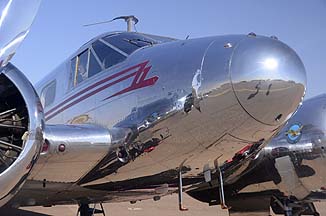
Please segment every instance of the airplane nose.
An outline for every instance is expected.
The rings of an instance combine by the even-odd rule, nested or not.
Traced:
[[[240,42],[234,50],[230,61],[229,68],[232,87],[238,101],[246,112],[255,119],[260,122],[269,125],[278,125],[287,121],[296,110],[298,106],[302,101],[305,93],[306,79],[306,75],[304,65],[294,50],[278,40],[265,37],[260,37],[248,37]]]

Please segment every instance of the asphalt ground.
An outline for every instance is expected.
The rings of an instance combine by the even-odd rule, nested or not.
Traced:
[[[227,216],[228,214],[227,210],[222,210],[220,206],[208,206],[207,204],[199,202],[193,199],[188,196],[184,196],[184,204],[188,209],[188,211],[179,212],[178,205],[178,199],[177,195],[171,195],[164,197],[159,201],[148,200],[135,203],[137,204],[123,203],[108,203],[104,205],[106,216]],[[68,206],[40,207],[33,207],[23,208],[15,212],[0,212],[0,215],[11,216],[11,215],[20,216],[45,216],[49,215],[58,216],[73,216],[77,215],[77,205],[70,205]],[[316,206],[322,216],[326,216],[326,203],[316,203]]]
[[[188,209],[188,211],[179,211],[178,203],[178,199],[177,195],[169,195],[165,197],[162,197],[160,201],[147,200],[139,202],[135,204],[125,203],[111,203],[103,204],[105,210],[106,216],[207,216],[215,215],[222,216],[226,216],[228,215],[226,210],[221,210],[220,206],[213,206],[209,207],[206,203],[202,203],[193,199],[188,196],[184,196],[184,204]],[[43,216],[47,215],[64,216],[73,216],[77,215],[77,205],[71,205],[69,206],[39,207],[34,207],[22,208],[23,211],[12,213],[5,213],[6,216],[16,215],[23,216]]]

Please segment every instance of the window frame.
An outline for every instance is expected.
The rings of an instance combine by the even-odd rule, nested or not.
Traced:
[[[44,86],[41,92],[40,97],[41,103],[44,109],[45,108],[50,106],[54,103],[56,96],[57,90],[56,79],[54,79]],[[54,87],[54,95],[52,101],[49,102],[51,103],[47,103],[47,97],[46,97],[49,90],[53,85]]]
[[[93,47],[92,45],[90,48],[90,52],[92,53],[95,58],[97,62],[100,66],[102,71],[105,70],[104,64],[103,66],[98,56]]]
[[[88,63],[88,68],[87,75],[88,75],[87,79],[88,79],[96,75],[97,74],[98,74],[105,70],[104,66],[101,63],[98,56],[92,46],[89,48]],[[92,55],[95,59],[96,64],[97,63],[100,68],[100,71],[96,72],[98,73],[92,74],[90,77],[90,69],[91,59]]]
[[[114,48],[121,51],[121,54],[125,53],[128,57],[130,55],[137,50],[142,49],[142,48],[152,46],[156,44],[160,44],[160,41],[157,40],[145,34],[141,34],[136,32],[132,32],[134,33],[129,33],[131,34],[124,35],[124,33],[114,34],[102,36],[100,40],[104,43],[112,48]],[[148,40],[148,43],[144,42],[147,44],[143,46],[134,45],[139,47],[135,49],[132,52],[128,53],[124,51],[118,46],[117,46],[111,42],[110,43],[110,38],[113,37],[119,37],[119,39],[124,40],[127,44],[130,39],[132,41],[136,39],[136,40],[140,40],[140,42]],[[129,38],[134,38],[132,39]]]
[[[103,39],[104,37],[108,37],[110,35],[106,35],[106,36],[99,38],[98,39],[94,41],[81,51],[70,59],[70,69],[69,67],[70,73],[70,86],[72,86],[68,89],[73,89],[77,87],[79,84],[92,77],[88,77],[89,73],[90,55],[94,56],[98,64],[101,68],[101,71],[95,74],[95,75],[99,74],[108,69],[117,65],[121,63],[121,62],[118,63],[107,68],[102,64],[98,55],[94,49],[93,47],[93,43],[97,41],[98,41],[108,47],[125,57],[125,60],[130,55],[126,53],[121,50]],[[87,62],[86,67],[87,79],[77,82],[78,80],[78,69],[80,62],[80,56],[85,52],[87,52]],[[76,59],[75,64],[73,69],[73,67],[74,59]],[[124,59],[122,62],[125,61]]]
[[[97,39],[96,41],[92,42],[91,46],[90,46],[93,50],[95,54],[98,58],[97,60],[100,62],[98,62],[101,66],[102,68],[102,65],[104,69],[102,71],[106,70],[119,64],[129,57],[130,56],[126,53],[122,51],[118,48],[112,45],[101,38]],[[115,51],[121,55],[125,57],[123,61],[117,63],[106,68],[105,69],[105,65],[103,65],[101,61],[99,56],[97,55],[96,51],[93,47],[93,45],[95,42],[99,42],[103,44],[114,51]]]
[[[103,39],[105,37],[101,38],[97,41],[99,41],[105,44],[105,45],[118,52],[122,55],[125,55],[123,56],[127,57],[130,55],[126,53],[121,50],[115,46],[111,44]]]
[[[86,66],[87,80],[88,78],[88,72],[89,68],[90,54],[91,51],[89,47],[86,48],[82,50],[84,51],[79,52],[77,55],[70,59],[70,72],[72,80],[69,82],[72,83],[72,87],[70,88],[74,88],[78,85],[77,81],[78,75],[78,68],[80,61],[80,56],[86,52],[87,52],[87,59]],[[75,67],[74,65],[74,70],[73,72],[72,68],[73,70],[72,65],[74,63],[74,59],[76,58]],[[81,83],[85,80],[82,81],[78,83]]]

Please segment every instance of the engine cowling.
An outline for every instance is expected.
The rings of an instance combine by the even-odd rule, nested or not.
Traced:
[[[9,63],[0,70],[0,206],[2,206],[11,199],[24,183],[38,158],[43,141],[43,128],[44,122],[43,109],[38,96],[32,85],[22,72],[19,71],[16,67]]]

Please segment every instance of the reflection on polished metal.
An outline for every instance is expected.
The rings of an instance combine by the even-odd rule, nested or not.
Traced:
[[[2,126],[0,126],[0,155],[1,159],[0,164],[0,207],[8,201],[16,194],[26,180],[38,157],[43,137],[42,133],[44,121],[43,111],[38,97],[32,86],[23,74],[11,64],[7,64],[2,70],[0,75],[1,91],[1,120]]]
[[[305,80],[304,66],[298,56],[286,45],[276,40],[272,40],[268,38],[262,38],[255,40],[251,38],[246,38],[237,47],[234,52],[230,66],[230,73],[234,91],[240,104],[254,119],[265,124],[272,125],[278,125],[280,120],[282,122],[290,116],[291,116],[297,105],[302,99],[302,95],[296,95],[291,92],[296,90],[292,86]],[[287,101],[282,99],[282,95],[286,96],[291,94]],[[277,107],[283,108],[281,113]]]
[[[123,64],[111,70],[110,75],[125,69],[124,65],[134,65],[147,59],[151,67],[151,76],[158,76],[158,83],[152,87],[123,96],[119,100],[112,102],[103,101],[103,95],[110,95],[120,91],[118,86],[97,95],[84,102],[82,106],[74,106],[50,120],[52,124],[67,122],[79,115],[88,115],[88,124],[94,123],[111,128],[127,127],[134,128],[132,134],[134,139],[123,147],[132,160],[122,165],[114,176],[107,176],[103,171],[93,170],[91,179],[85,178],[80,181],[84,184],[91,185],[113,181],[127,180],[128,176],[141,177],[167,171],[165,167],[169,169],[175,169],[183,160],[187,159],[186,166],[190,168],[186,175],[197,175],[201,173],[194,168],[202,166],[203,158],[215,158],[218,154],[233,153],[247,144],[269,139],[275,132],[291,115],[296,109],[301,100],[305,90],[305,72],[301,62],[293,51],[281,42],[263,37],[248,38],[244,36],[221,36],[208,38],[177,41],[141,50],[135,53]],[[264,69],[261,62],[272,56],[281,61],[280,65],[272,71]],[[102,115],[102,113],[110,113],[118,107],[124,107],[114,115]],[[224,48],[225,41],[238,45],[228,49]],[[101,166],[108,166],[108,160],[103,160]],[[254,98],[244,101],[243,97],[247,98],[254,93]],[[259,92],[255,94],[257,83],[260,83]],[[147,152],[147,145],[154,148],[151,152]],[[128,85],[129,79],[120,85]],[[95,109],[92,100],[98,105]],[[221,157],[227,160],[228,154]],[[274,120],[281,115],[279,121]],[[35,176],[41,180],[43,176]],[[154,53],[160,53],[159,57]],[[245,61],[240,60],[245,57]],[[150,165],[151,169],[146,168]]]
[[[44,108],[48,121],[46,127],[57,129],[61,133],[52,133],[51,143],[60,144],[70,136],[70,129],[64,130],[59,124],[77,122],[102,128],[103,133],[88,133],[97,137],[111,136],[111,142],[100,141],[103,151],[99,151],[98,162],[92,159],[87,151],[79,151],[77,147],[78,139],[83,137],[88,129],[82,129],[73,137],[79,137],[66,144],[67,150],[62,154],[51,154],[51,150],[43,153],[30,175],[29,181],[10,204],[15,206],[34,205],[43,205],[66,204],[87,197],[85,202],[110,201],[134,201],[160,197],[175,191],[178,183],[179,164],[182,164],[182,177],[188,186],[203,181],[202,168],[206,163],[208,168],[214,171],[214,158],[224,162],[246,145],[250,156],[255,155],[278,131],[297,109],[304,95],[306,82],[304,66],[294,51],[280,41],[260,36],[232,35],[183,40],[171,40],[165,43],[151,44],[135,51],[122,62],[83,82],[73,88],[69,88],[69,83],[71,59],[90,46],[94,42],[106,36],[101,35],[85,45],[47,78],[38,85],[39,95],[52,80],[59,80],[54,103]],[[75,153],[69,150],[70,146],[78,151],[78,163],[69,163],[69,173],[74,177],[64,176],[46,158],[51,157],[51,161],[57,163]],[[45,189],[38,190],[45,178],[47,182]],[[128,32],[119,33],[124,38],[128,37]],[[43,199],[45,193],[51,194],[47,200]],[[222,174],[225,181],[231,176]],[[165,190],[159,190],[163,185],[168,185]],[[226,43],[233,45],[225,48]],[[65,188],[65,193],[58,192]],[[26,192],[32,190],[33,194]]]
[[[228,202],[234,208],[239,208],[237,200],[242,199],[255,199],[251,201],[251,205],[256,206],[257,199],[266,200],[262,202],[266,204],[269,210],[270,204],[275,214],[282,214],[286,215],[290,212],[294,215],[319,215],[314,207],[312,201],[326,201],[326,191],[325,187],[326,177],[326,149],[326,95],[324,94],[305,101],[294,117],[291,118],[287,124],[271,142],[255,157],[247,157],[242,155],[241,161],[235,156],[233,161],[227,161],[222,166],[226,175],[225,179],[227,191]],[[208,202],[213,197],[214,193],[207,191],[211,190],[202,186],[201,192],[192,192],[194,197],[198,197]],[[263,210],[263,206],[258,210]],[[258,209],[253,207],[254,211]]]
[[[95,166],[109,151],[109,147],[112,142],[111,136],[108,129],[93,125],[46,125],[44,133],[44,138],[49,144],[49,148],[46,153],[42,153],[43,157],[40,157],[39,163],[34,167],[33,172],[43,176],[43,179],[54,181],[76,182],[83,175]],[[39,164],[43,164],[44,163],[49,164],[46,170],[40,168]],[[87,154],[87,163],[83,162]],[[29,178],[33,179],[35,175],[31,174]]]
[[[287,178],[283,178],[276,184],[281,191],[288,195],[294,196],[301,200],[304,199],[313,200],[324,199],[325,195],[325,189],[326,176],[325,167],[326,163],[325,158],[326,140],[325,135],[326,129],[325,118],[326,96],[322,95],[303,102],[304,104],[297,114],[291,119],[278,136],[274,138],[270,144],[266,147],[262,153],[266,157],[277,160],[287,157],[289,162],[293,168],[293,177],[291,182]],[[299,125],[299,127],[290,141],[289,139],[289,132],[293,127],[295,125]],[[297,139],[294,144],[293,139]]]
[[[49,143],[49,148],[46,152],[42,153],[38,163],[35,166],[32,173],[30,174],[29,179],[34,179],[40,176],[48,181],[63,182],[75,182],[77,181],[94,167],[113,149],[123,146],[126,139],[127,134],[130,130],[122,129],[109,130],[100,126],[83,124],[84,125],[46,125],[44,132],[44,138],[47,143]],[[64,145],[64,150],[60,149]],[[46,165],[44,169],[44,164]]]
[[[182,173],[182,169],[183,165],[182,163],[179,167],[179,172],[178,176],[179,180],[178,189],[178,193],[179,209],[181,211],[188,211],[188,209],[184,207],[183,202],[183,188]]]
[[[219,161],[215,160],[215,166],[217,170],[218,179],[219,185],[219,193],[221,208],[224,209],[228,209],[228,208],[225,201],[224,186],[223,174],[219,165],[218,166],[218,162]]]
[[[17,48],[24,39],[28,33],[31,25],[35,17],[39,7],[41,0],[30,0],[26,1],[20,0],[4,0],[0,2],[0,56],[0,67],[8,63],[14,54]]]

